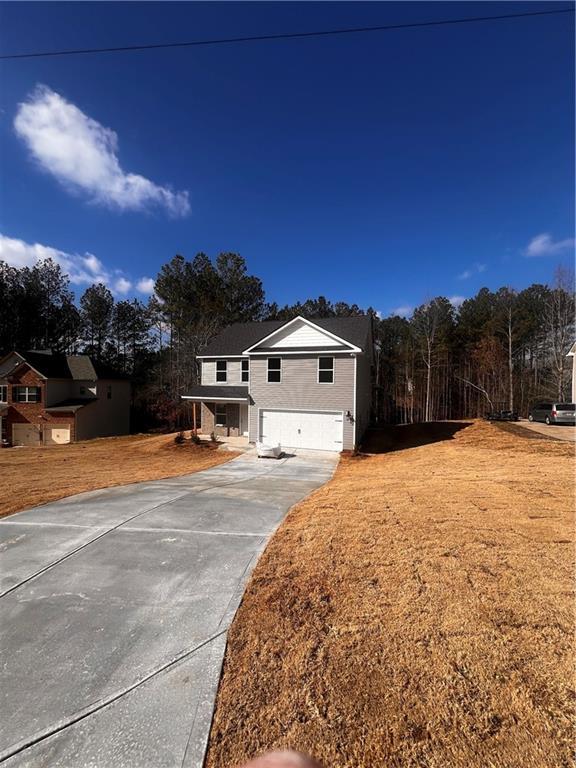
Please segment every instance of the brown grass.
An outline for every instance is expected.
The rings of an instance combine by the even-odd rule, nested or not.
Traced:
[[[395,428],[386,454],[343,459],[333,480],[291,511],[258,563],[231,630],[210,742],[206,768],[229,768],[269,748],[290,747],[310,753],[328,768],[558,768],[572,765],[571,746],[574,709],[572,637],[573,617],[573,446],[553,441],[524,438],[489,423]]]
[[[3,491],[0,495],[0,517],[37,505],[82,492],[112,486],[176,476],[194,472],[225,462],[234,457],[236,453],[220,451],[210,444],[195,445],[189,442],[179,445],[174,444],[174,434],[149,436],[143,435],[101,439],[59,446],[0,449],[0,475]]]

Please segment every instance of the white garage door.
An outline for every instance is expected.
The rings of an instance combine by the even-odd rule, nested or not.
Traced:
[[[55,444],[65,444],[70,443],[70,426],[52,426],[50,427],[44,427],[44,442],[46,445]]]
[[[40,445],[40,430],[38,426],[30,424],[14,424],[12,427],[12,444],[19,446],[36,446]]]
[[[273,445],[279,444],[285,447],[339,451],[343,450],[343,412],[291,411],[261,410],[260,415],[260,440],[265,443]]]

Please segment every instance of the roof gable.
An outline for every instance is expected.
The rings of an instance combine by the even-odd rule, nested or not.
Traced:
[[[210,342],[199,357],[203,358],[218,357],[240,357],[244,355],[246,350],[261,343],[279,329],[286,328],[295,321],[270,321],[234,324],[226,328]],[[319,330],[323,329],[339,339],[340,348],[348,350],[351,345],[367,352],[371,331],[371,317],[365,316],[321,318],[310,320],[298,318],[314,326]],[[301,351],[307,351],[310,348],[300,347]],[[335,351],[338,347],[329,347]]]
[[[94,381],[100,379],[108,379],[112,380],[129,378],[127,376],[114,370],[106,365],[95,362],[87,355],[66,355],[47,352],[31,351],[24,352],[12,351],[0,359],[0,376],[8,376],[20,366],[26,364],[43,378],[52,379],[70,379],[79,381],[86,380]]]
[[[0,359],[0,378],[4,378],[10,374],[24,362],[24,358],[18,353],[14,351],[9,353]]]
[[[265,350],[303,350],[348,349],[360,352],[360,348],[311,321],[299,316],[288,322],[284,325],[245,350],[245,352],[256,352],[260,349]]]

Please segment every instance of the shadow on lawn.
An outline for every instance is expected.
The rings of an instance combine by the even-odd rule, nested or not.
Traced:
[[[408,449],[427,444],[453,439],[456,433],[472,425],[472,422],[459,421],[461,422],[431,422],[418,424],[398,425],[387,425],[382,427],[369,429],[366,434],[361,449],[361,453],[377,454]]]

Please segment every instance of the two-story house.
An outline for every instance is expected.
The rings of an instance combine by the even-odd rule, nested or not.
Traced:
[[[369,422],[371,409],[373,346],[371,317],[361,316],[309,320],[301,317],[288,321],[272,321],[236,324],[227,328],[211,342],[198,359],[201,367],[201,383],[182,397],[200,404],[202,433],[232,436],[247,436],[250,442],[259,441],[288,448],[300,448],[336,451],[351,450],[358,445]]]
[[[86,355],[62,355],[35,351],[31,352],[12,352],[0,359],[0,433],[2,440],[11,445],[35,445],[64,443],[129,433],[131,387],[128,379],[97,363]]]

